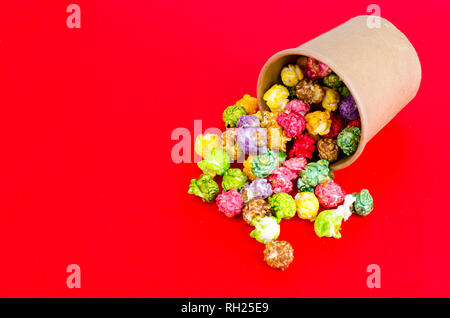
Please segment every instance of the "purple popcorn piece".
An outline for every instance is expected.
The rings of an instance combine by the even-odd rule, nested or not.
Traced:
[[[347,121],[350,121],[355,120],[359,118],[359,113],[355,102],[352,96],[350,95],[343,100],[340,105],[339,108],[340,115]]]
[[[260,121],[256,116],[252,115],[242,115],[238,120],[236,126],[238,128],[256,127],[260,127]]]
[[[253,199],[258,198],[265,199],[269,197],[273,194],[272,186],[271,185],[266,179],[262,178],[257,178],[259,179],[255,179],[250,185],[243,186],[245,187],[241,189],[241,194],[244,194],[244,190],[246,195],[244,195],[245,201],[247,202]]]
[[[258,127],[248,127],[246,128],[238,128],[237,135],[237,142],[239,149],[248,154],[253,155],[263,153],[266,148],[267,144],[267,134],[266,129]]]

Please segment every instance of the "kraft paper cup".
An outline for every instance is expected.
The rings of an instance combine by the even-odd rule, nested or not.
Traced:
[[[395,115],[413,99],[417,92],[421,81],[421,66],[416,51],[405,35],[386,19],[381,18],[380,28],[370,28],[367,21],[372,16],[358,16],[294,49],[284,50],[272,56],[265,64],[260,73],[257,86],[257,93],[260,110],[270,110],[261,96],[275,83],[280,83],[280,72],[282,67],[289,63],[295,63],[296,59],[301,55],[314,58],[328,65],[342,80],[353,95],[359,111],[361,122],[361,138],[359,146],[354,154],[330,165],[333,170],[341,169],[350,165],[360,156],[364,148],[371,138],[377,134]]]

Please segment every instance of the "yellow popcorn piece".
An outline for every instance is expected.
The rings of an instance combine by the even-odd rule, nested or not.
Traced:
[[[241,98],[241,99],[236,102],[236,106],[242,106],[245,110],[248,115],[253,114],[257,112],[258,108],[258,103],[257,98],[250,96],[252,95],[246,94]]]
[[[306,121],[306,127],[308,131],[311,135],[325,135],[329,133],[331,125],[330,112],[326,111],[314,111],[316,112],[309,113],[304,117]]]
[[[316,219],[319,209],[319,202],[316,196],[311,192],[301,192],[296,195],[295,198],[297,209],[297,213],[300,218],[305,219],[312,221]]]
[[[337,108],[340,101],[340,96],[338,92],[332,89],[328,88],[329,89],[326,89],[325,95],[322,101],[322,105],[325,110],[331,111],[335,111]]]
[[[253,174],[251,170],[252,166],[252,161],[255,156],[254,155],[250,155],[243,163],[243,170],[244,174],[248,177],[248,179],[252,181],[256,179],[258,178]]]
[[[268,147],[273,150],[275,149],[280,151],[282,152],[286,152],[286,143],[292,139],[290,138],[286,137],[284,130],[280,127],[269,127],[267,129]]]
[[[194,150],[196,153],[204,158],[214,149],[220,149],[221,147],[221,140],[220,136],[213,134],[206,134],[202,135],[198,135],[195,141]]]
[[[266,92],[263,96],[263,98],[272,112],[282,112],[288,102],[289,93],[288,89],[284,86],[279,84],[275,84],[268,90]]]
[[[295,65],[289,64],[282,69],[281,74],[281,79],[284,84],[289,87],[293,87],[297,85],[299,81],[303,79],[304,76],[299,66]]]
[[[268,128],[272,127],[281,128],[276,121],[276,119],[279,113],[277,112],[261,111],[263,112],[259,111],[254,115],[260,120],[260,126],[263,128]]]

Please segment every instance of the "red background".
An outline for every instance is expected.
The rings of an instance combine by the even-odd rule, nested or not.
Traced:
[[[2,1],[0,8],[0,276],[0,296],[67,297],[117,296],[128,297],[344,297],[450,296],[450,254],[448,230],[449,153],[448,42],[450,5],[438,0],[418,1],[378,1],[382,15],[404,32],[416,48],[422,64],[423,78],[417,97],[369,143],[361,157],[350,167],[336,173],[336,180],[349,192],[369,188],[375,200],[375,210],[368,218],[353,217],[343,225],[342,240],[322,239],[315,236],[312,224],[297,218],[282,223],[281,239],[290,241],[295,249],[295,261],[285,273],[272,270],[262,260],[263,245],[249,237],[250,227],[239,218],[229,220],[219,213],[216,207],[186,194],[190,179],[200,175],[195,164],[174,164],[171,159],[171,132],[178,127],[187,127],[192,133],[194,119],[203,119],[203,128],[222,127],[221,112],[245,93],[255,94],[257,77],[266,59],[279,50],[296,46],[366,11],[369,1],[203,1],[74,1],[81,6],[82,27],[78,30],[66,28],[66,8],[70,1]],[[73,263],[81,266],[81,289],[66,288],[66,266]],[[369,289],[366,285],[368,264],[378,264],[381,268],[381,289]]]

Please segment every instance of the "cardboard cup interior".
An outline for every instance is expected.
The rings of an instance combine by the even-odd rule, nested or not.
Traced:
[[[275,54],[264,65],[260,73],[257,86],[257,94],[260,110],[269,110],[262,96],[274,83],[281,83],[280,72],[283,66],[287,64],[294,64],[299,56],[312,57],[326,64],[340,77],[351,93],[355,100],[359,111],[361,122],[361,138],[360,143],[355,153],[330,165],[334,171],[348,166],[356,160],[361,154],[369,140],[393,118],[416,94],[420,85],[421,77],[421,68],[417,53],[405,35],[388,21],[381,18],[379,27],[369,27],[368,20],[373,16],[358,16],[308,42],[296,48],[282,51]]]

